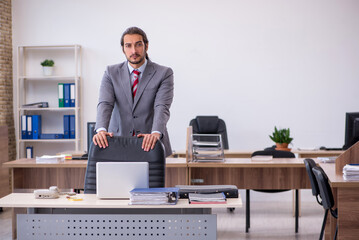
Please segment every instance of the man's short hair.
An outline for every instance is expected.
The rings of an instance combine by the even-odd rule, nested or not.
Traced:
[[[121,43],[122,49],[124,46],[124,36],[127,35],[137,34],[142,36],[144,44],[147,46],[148,42],[148,39],[145,32],[141,29],[137,27],[130,27],[125,30],[125,31],[122,35],[121,39]],[[146,59],[148,59],[148,56],[146,51]]]

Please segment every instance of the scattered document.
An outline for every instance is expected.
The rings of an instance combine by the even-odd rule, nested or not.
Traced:
[[[337,157],[335,156],[331,157],[317,157],[317,159],[324,163],[335,163],[335,161]]]
[[[63,162],[65,159],[65,155],[44,155],[40,157],[36,157],[36,163],[56,163]]]
[[[273,156],[269,155],[256,155],[258,156],[254,156],[250,159],[253,161],[269,161],[273,159]]]
[[[352,180],[356,181],[359,180],[359,164],[346,164],[343,169],[343,176],[344,180]]]
[[[298,147],[297,149],[301,151],[316,151],[320,149],[317,147]]]
[[[192,143],[194,146],[209,147],[217,147],[221,144],[218,142],[202,141],[193,140]]]
[[[161,205],[176,204],[178,199],[178,194],[179,188],[136,188],[131,191],[130,192],[130,205]]]
[[[189,193],[189,203],[192,204],[225,204],[226,202],[226,198],[224,193],[222,192],[220,193],[212,193],[208,194],[198,193]]]

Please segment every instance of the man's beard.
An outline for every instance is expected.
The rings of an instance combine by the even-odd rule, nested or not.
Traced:
[[[127,60],[132,64],[137,64],[141,63],[144,59],[145,57],[144,56],[138,60],[134,61],[131,60],[131,58],[130,56]]]

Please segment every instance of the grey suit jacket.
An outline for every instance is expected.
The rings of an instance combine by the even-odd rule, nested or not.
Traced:
[[[150,133],[153,131],[160,131],[163,135],[161,140],[165,147],[166,156],[172,154],[172,151],[166,125],[170,116],[170,107],[172,103],[174,86],[173,75],[173,69],[159,65],[148,60],[147,65],[139,82],[135,99],[132,96],[129,70],[126,62],[114,65],[108,66],[105,72],[100,86],[99,101],[97,108],[96,129],[103,127],[115,135],[124,136],[132,136],[135,129],[136,134],[141,133]]]

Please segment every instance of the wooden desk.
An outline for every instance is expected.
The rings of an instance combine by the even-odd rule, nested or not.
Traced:
[[[250,158],[252,153],[255,152],[252,150],[224,150],[225,159],[226,158]],[[186,158],[186,152],[184,151],[179,151],[172,154],[172,157]]]
[[[337,239],[351,239],[355,240],[358,239],[359,233],[359,181],[345,181],[342,174],[337,174],[335,170],[335,164],[326,163],[320,163],[319,166],[323,168],[329,179],[332,189],[334,197],[334,200],[338,209],[338,218],[337,220],[329,214],[330,218],[330,224],[327,223],[327,226],[325,230],[325,239],[333,239],[335,231],[336,224],[338,221],[338,234]]]
[[[169,209],[178,208],[195,208],[193,209],[202,208],[221,208],[242,207],[241,197],[237,198],[228,198],[226,204],[189,204],[187,199],[179,199],[177,205],[129,205],[129,200],[123,200],[115,199],[111,200],[105,199],[98,199],[95,194],[77,194],[76,196],[83,199],[83,201],[71,201],[67,200],[65,195],[60,195],[60,198],[56,199],[35,199],[34,194],[32,193],[12,193],[0,199],[0,207],[23,208],[96,208],[108,208],[112,209],[119,208],[128,208],[132,209],[136,208],[140,209],[147,208],[171,208]]]
[[[215,215],[210,213],[212,208],[238,208],[242,206],[242,202],[240,197],[236,199],[228,199],[226,204],[188,204],[188,199],[180,199],[176,205],[129,205],[129,200],[102,200],[97,198],[95,194],[80,194],[76,197],[84,199],[81,201],[68,201],[64,195],[57,199],[35,199],[33,193],[13,193],[0,199],[0,207],[26,208],[30,211],[29,214],[21,214],[16,216],[17,220],[17,236],[21,239],[96,239],[141,239],[147,236],[146,239],[199,239],[216,239],[217,220]]]
[[[344,152],[344,150],[326,151],[328,150],[318,150],[308,151],[304,150],[292,149],[292,152],[296,154],[298,154],[298,158],[312,158],[323,157],[338,156]]]
[[[47,188],[50,186],[57,186],[61,189],[83,189],[87,164],[87,160],[65,160],[64,162],[51,164],[48,163],[38,164],[35,159],[21,159],[4,163],[3,166],[11,169],[12,181],[12,189],[26,189]],[[186,159],[181,158],[166,158],[166,180],[165,182],[166,186],[173,186],[177,184],[187,184],[186,179],[188,179]]]
[[[321,157],[338,156],[344,152],[345,151],[336,151],[316,150],[310,151],[304,150],[292,149],[292,153],[298,154],[298,158],[314,158]],[[252,153],[257,150],[224,150],[225,158],[250,158]],[[174,157],[178,157],[185,158],[186,156],[186,152],[184,151],[177,151],[179,152],[175,152],[172,156]]]
[[[199,184],[230,184],[235,185],[240,189],[307,189],[311,188],[310,182],[305,169],[303,159],[299,158],[290,158],[274,159],[270,161],[253,161],[249,158],[233,158],[231,159],[227,159],[222,163],[194,163],[192,162],[188,163],[189,171],[189,182]]]

